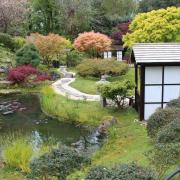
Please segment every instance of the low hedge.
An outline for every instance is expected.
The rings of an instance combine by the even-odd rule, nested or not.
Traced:
[[[164,109],[158,109],[155,113],[151,115],[147,123],[147,132],[150,137],[153,138],[155,137],[159,129],[171,122],[175,119],[180,117],[180,109],[174,108],[166,108]]]
[[[128,180],[155,180],[156,178],[153,172],[150,170],[146,168],[141,167],[133,163],[131,164],[124,164],[118,165],[112,168],[108,168],[100,166],[95,167],[91,169],[90,170],[85,178],[85,180],[113,180],[117,179]]]
[[[161,131],[158,131],[156,139],[157,144],[158,143],[177,143],[179,142],[180,144],[180,117],[175,120],[171,122],[160,130]]]
[[[76,67],[77,71],[80,76],[89,76],[100,77],[100,76],[105,74],[115,76],[121,75],[126,73],[128,69],[128,65],[127,64],[123,62],[119,62],[116,60],[111,59],[111,60],[92,59],[91,59],[84,61]]]

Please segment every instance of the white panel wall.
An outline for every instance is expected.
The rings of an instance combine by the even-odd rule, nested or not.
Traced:
[[[167,84],[180,84],[180,66],[165,66],[164,71],[164,83]]]
[[[160,66],[156,67],[146,67],[145,70],[145,84],[161,84],[162,82],[162,67]]]
[[[156,110],[156,109],[161,107],[161,104],[145,104],[144,113],[144,119],[147,120],[148,120],[148,119]]]
[[[122,51],[117,51],[117,60],[121,61],[122,59]]]
[[[162,98],[162,86],[146,86],[145,89],[145,100],[146,104],[148,102],[161,102]]]
[[[168,102],[174,99],[176,99],[180,97],[180,85],[165,85],[164,88],[164,102]]]

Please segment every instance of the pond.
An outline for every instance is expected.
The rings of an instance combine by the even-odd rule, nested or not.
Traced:
[[[18,135],[19,136],[28,139],[32,144],[34,148],[38,148],[42,143],[48,144],[55,145],[59,143],[70,146],[74,143],[79,142],[82,146],[82,141],[85,149],[96,149],[98,145],[96,136],[95,136],[86,128],[70,124],[61,122],[57,119],[51,118],[45,115],[42,111],[40,105],[39,99],[37,95],[13,95],[15,96],[0,97],[0,134],[1,138],[8,137],[9,135],[14,136]],[[7,107],[7,109],[12,106],[14,107],[19,105],[13,113],[10,111],[4,111],[2,107]],[[10,112],[9,114],[7,113],[5,112]]]

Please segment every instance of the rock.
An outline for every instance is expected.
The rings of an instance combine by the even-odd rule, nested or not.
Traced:
[[[2,113],[4,115],[14,114],[13,113],[15,112],[13,111],[7,111]]]
[[[26,107],[21,107],[23,108],[20,108],[17,110],[21,112],[27,109]]]
[[[103,137],[107,135],[108,129],[109,128],[115,124],[117,124],[117,120],[112,116],[105,116],[103,119],[103,121],[100,126],[99,125],[97,132],[98,130],[99,136],[97,137]]]

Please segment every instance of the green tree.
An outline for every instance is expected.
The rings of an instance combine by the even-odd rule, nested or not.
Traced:
[[[100,85],[98,88],[99,92],[100,92],[102,97],[105,98],[110,99],[114,101],[118,107],[118,108],[122,108],[124,107],[126,98],[133,95],[134,91],[134,87],[135,87],[134,83],[128,80],[126,80],[122,82],[115,82],[105,85]]]
[[[131,33],[128,33],[124,36],[123,41],[125,42],[124,46],[129,47],[130,47],[135,43],[139,43],[152,42],[150,43],[159,42],[171,42],[178,41],[178,38],[180,34],[180,8],[172,7],[170,8],[157,10],[151,12],[138,14],[132,22],[130,26],[130,29]]]
[[[39,64],[41,59],[40,56],[39,52],[33,44],[28,44],[30,45],[26,45],[18,51],[17,50],[16,57],[16,61],[17,65],[27,65],[29,64],[33,66],[33,67],[37,67]]]
[[[43,34],[47,34],[50,32],[58,32],[59,28],[60,29],[58,20],[59,12],[58,0],[32,0],[30,4],[30,7],[31,11],[29,11],[29,19],[28,26],[29,32],[39,32]]]
[[[139,11],[142,12],[147,12],[152,10],[156,10],[161,8],[165,8],[173,6],[180,7],[180,1],[178,0],[142,0],[141,2],[140,0],[139,7]]]

